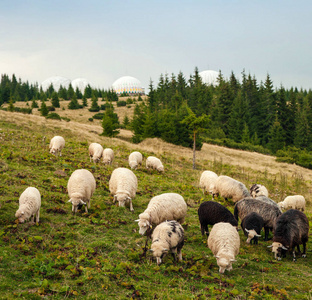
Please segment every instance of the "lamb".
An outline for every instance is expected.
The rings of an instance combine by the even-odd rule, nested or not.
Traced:
[[[139,227],[139,233],[143,235],[147,232],[148,236],[153,225],[157,225],[167,220],[176,220],[182,225],[185,219],[187,211],[187,205],[183,197],[176,193],[163,193],[152,198],[144,212],[139,215],[139,219],[137,220]]]
[[[113,202],[118,201],[120,207],[124,207],[128,202],[130,206],[130,211],[134,211],[132,203],[132,199],[135,198],[136,193],[138,185],[137,177],[132,171],[126,168],[116,168],[112,173],[111,177],[109,181],[109,189],[111,194],[115,196]]]
[[[253,212],[249,214],[242,220],[241,225],[242,228],[244,233],[247,237],[247,241],[246,242],[251,245],[254,240],[254,244],[258,244],[258,238],[261,237],[260,233],[264,225],[264,221],[263,218],[257,213]]]
[[[114,151],[110,148],[105,148],[103,152],[103,161],[105,165],[111,165],[113,161],[114,157]]]
[[[225,198],[226,199],[231,198],[234,203],[246,197],[249,197],[250,195],[248,190],[244,184],[230,177],[221,175],[217,178],[214,184],[212,184],[211,189],[213,196],[218,195]]]
[[[259,196],[264,196],[268,197],[268,191],[266,187],[260,184],[253,184],[250,188],[250,195],[254,198],[255,198]]]
[[[217,202],[211,201],[206,201],[202,203],[201,203],[199,207],[198,212],[199,219],[201,226],[201,232],[203,236],[206,231],[206,233],[207,237],[209,234],[208,225],[213,225],[220,222],[226,222],[236,227],[238,226],[238,223],[231,212],[225,207]]]
[[[134,151],[136,152],[132,152],[129,156],[129,160],[128,158],[130,168],[136,170],[140,164],[141,165],[142,165],[143,157],[141,153],[137,151]]]
[[[149,156],[146,160],[146,168],[149,169],[154,169],[160,172],[164,172],[164,167],[161,161],[157,158],[153,156]]]
[[[61,153],[62,150],[65,146],[65,139],[63,137],[59,136],[54,136],[51,140],[49,145],[50,153],[56,156],[59,154],[59,156],[63,155]]]
[[[94,163],[98,163],[103,155],[103,147],[98,143],[91,143],[88,150],[90,158],[90,163],[92,158],[93,159]]]
[[[19,223],[24,223],[24,221],[30,219],[28,218],[32,218],[31,221],[33,223],[36,216],[36,223],[39,223],[39,218],[41,203],[41,197],[40,193],[38,189],[34,187],[29,187],[24,190],[24,192],[20,195],[19,202],[19,208],[16,212],[15,217],[18,218]]]
[[[96,187],[96,182],[94,177],[92,173],[85,169],[76,169],[71,175],[68,181],[67,187],[68,193],[70,199],[71,200],[67,201],[72,203],[72,209],[73,213],[77,212],[78,207],[85,205],[85,212],[87,213],[90,206],[90,201]]]
[[[178,255],[178,260],[182,262],[182,252],[181,250],[184,244],[184,231],[181,225],[175,220],[167,221],[161,223],[161,224],[157,225],[152,235],[152,239],[151,250],[153,253],[153,255],[156,259],[157,265],[161,264],[163,258],[168,252],[170,249],[175,261],[176,259],[176,252]]]
[[[309,232],[309,223],[308,219],[304,213],[298,210],[294,209],[290,209],[281,215],[277,220],[275,225],[274,230],[273,242],[271,246],[267,246],[272,248],[272,252],[274,253],[275,259],[279,260],[283,257],[285,257],[288,250],[291,250],[293,254],[293,261],[296,261],[295,249],[296,245],[299,253],[300,251],[300,244],[303,244],[303,250],[302,257],[306,257],[306,244],[308,240]]]
[[[282,214],[281,210],[275,202],[275,204],[264,201],[268,199],[274,202],[274,201],[268,198],[258,197],[254,199],[250,196],[239,201],[235,204],[234,211],[234,217],[238,220],[243,219],[252,212],[256,212],[262,217],[264,222],[265,236],[265,241],[269,240],[268,239],[269,231],[272,230],[277,218]]]
[[[201,175],[200,180],[199,187],[204,190],[203,191],[204,195],[206,193],[210,193],[212,192],[211,185],[215,183],[215,182],[218,177],[218,175],[212,171],[204,171]]]
[[[232,263],[236,261],[235,258],[239,252],[240,244],[240,240],[239,235],[236,228],[229,223],[221,222],[214,225],[209,236],[207,240],[208,246],[214,255],[217,260],[217,263],[219,267],[219,272],[223,274],[225,270],[232,271]]]
[[[303,211],[305,210],[305,206],[306,202],[304,197],[301,195],[295,195],[293,196],[287,196],[284,200],[284,201],[278,203],[279,207],[284,210],[291,209],[289,208],[296,209]]]

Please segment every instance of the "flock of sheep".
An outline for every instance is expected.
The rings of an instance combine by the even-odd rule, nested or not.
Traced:
[[[207,244],[216,258],[220,274],[226,270],[230,271],[240,248],[240,240],[238,232],[238,220],[241,219],[241,226],[247,238],[247,243],[257,243],[263,227],[265,232],[265,240],[268,240],[269,230],[273,231],[273,242],[271,246],[276,259],[281,259],[289,249],[293,252],[293,260],[296,260],[295,247],[300,251],[299,245],[303,244],[302,258],[306,256],[306,244],[308,240],[309,222],[303,211],[305,210],[305,199],[302,195],[289,196],[278,204],[268,197],[268,191],[263,185],[255,184],[248,190],[244,184],[228,176],[219,176],[211,171],[204,171],[201,175],[199,185],[204,193],[210,193],[213,197],[220,196],[226,199],[231,199],[235,204],[233,215],[227,208],[215,201],[205,201],[198,207],[198,214],[202,236],[206,233],[208,237]],[[145,211],[140,214],[138,219],[139,233],[152,239],[151,249],[158,265],[170,250],[176,260],[176,253],[178,256],[178,260],[182,260],[182,249],[184,242],[184,230],[182,226],[187,213],[187,205],[183,197],[176,193],[166,193],[153,197],[149,202]],[[137,177],[132,170],[136,170],[143,163],[143,155],[136,151],[130,154],[128,160],[130,169],[120,167],[113,170],[109,182],[109,189],[114,202],[118,201],[119,206],[129,206],[130,211],[134,211],[132,201],[136,194],[138,183]],[[90,200],[96,188],[96,182],[92,173],[84,168],[73,171],[68,181],[67,188],[73,214],[84,205],[86,213],[90,207]],[[40,191],[33,187],[29,187],[20,195],[18,208],[16,215],[20,223],[31,218],[34,223],[34,217],[38,223],[41,203]],[[89,156],[96,164],[102,159],[105,164],[112,164],[114,157],[114,151],[109,148],[104,149],[99,143],[91,143],[89,147]],[[65,139],[60,136],[56,136],[51,139],[49,148],[51,154],[61,156],[61,152],[65,145]],[[146,160],[146,168],[164,172],[164,166],[158,158],[150,156]],[[213,226],[209,234],[208,225]],[[283,213],[282,209],[287,211]]]

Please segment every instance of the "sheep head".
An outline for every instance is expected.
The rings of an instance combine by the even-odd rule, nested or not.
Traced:
[[[15,217],[18,218],[19,223],[24,223],[26,219],[25,213],[24,210],[18,209],[16,212]]]
[[[131,198],[128,193],[119,193],[115,195],[114,196],[114,202],[117,201],[119,202],[119,207],[125,207],[126,203],[130,202],[131,200]]]
[[[288,247],[286,247],[281,243],[277,242],[273,242],[271,246],[268,246],[268,248],[272,248],[272,252],[274,253],[274,258],[278,260],[281,260],[283,255],[284,255],[284,252],[288,250]]]
[[[251,240],[253,240],[257,241],[258,237],[261,237],[261,235],[258,235],[256,231],[252,229],[250,230],[249,230],[245,228],[245,232],[246,231],[248,237],[246,242],[249,244],[250,244]]]
[[[225,271],[226,270],[231,271],[232,269],[232,263],[236,261],[235,259],[230,259],[226,257],[215,256],[217,260],[217,263],[219,267],[219,273],[223,274]]]
[[[165,248],[160,245],[156,243],[153,243],[150,250],[153,254],[153,255],[156,259],[157,265],[160,265],[162,261],[162,260],[167,254],[169,250],[170,249]]]
[[[70,200],[67,202],[71,202],[72,204],[72,212],[75,213],[76,213],[79,205],[86,205],[86,202],[83,201],[81,196],[78,194],[76,195],[72,195]]]
[[[137,221],[140,229],[139,230],[139,234],[143,235],[152,227],[150,222],[150,218],[149,214],[145,213],[143,213],[139,215],[139,219],[135,221]]]

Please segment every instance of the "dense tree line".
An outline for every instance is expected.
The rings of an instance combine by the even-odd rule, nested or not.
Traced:
[[[151,81],[148,99],[148,104],[136,105],[132,126],[135,135],[134,140],[139,141],[147,137],[159,137],[176,144],[187,145],[191,146],[190,133],[182,121],[188,116],[187,107],[198,116],[209,115],[209,121],[207,121],[204,139],[208,140],[231,141],[238,144],[247,144],[262,147],[274,154],[279,150],[289,147],[294,147],[298,149],[312,150],[312,91],[300,90],[296,88],[286,89],[282,86],[274,89],[272,80],[268,74],[265,81],[258,83],[255,77],[248,75],[243,71],[241,83],[232,72],[227,80],[220,71],[217,86],[203,84],[196,68],[194,73],[187,81],[181,71],[178,75],[161,75],[156,88]]]

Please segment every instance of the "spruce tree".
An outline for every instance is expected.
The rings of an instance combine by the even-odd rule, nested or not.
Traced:
[[[83,95],[82,100],[83,107],[87,107],[88,106],[87,99],[85,96],[86,95]]]
[[[60,107],[60,103],[59,101],[58,94],[57,92],[53,92],[52,94],[52,98],[51,103],[53,107],[58,108]]]
[[[110,107],[105,110],[105,112],[102,122],[103,131],[102,135],[104,136],[113,137],[119,134],[119,129],[118,131],[119,125],[118,117],[116,113],[114,113],[114,109],[111,107]]]
[[[49,111],[46,105],[45,100],[42,100],[40,111],[41,115],[43,116],[47,116],[49,112]]]
[[[92,96],[92,101],[91,106],[89,110],[91,112],[96,112],[100,111],[100,108],[98,104],[98,99],[95,95],[94,93]]]
[[[80,106],[77,99],[76,94],[74,93],[70,102],[68,105],[68,108],[73,110],[75,109],[79,109],[80,107]]]

